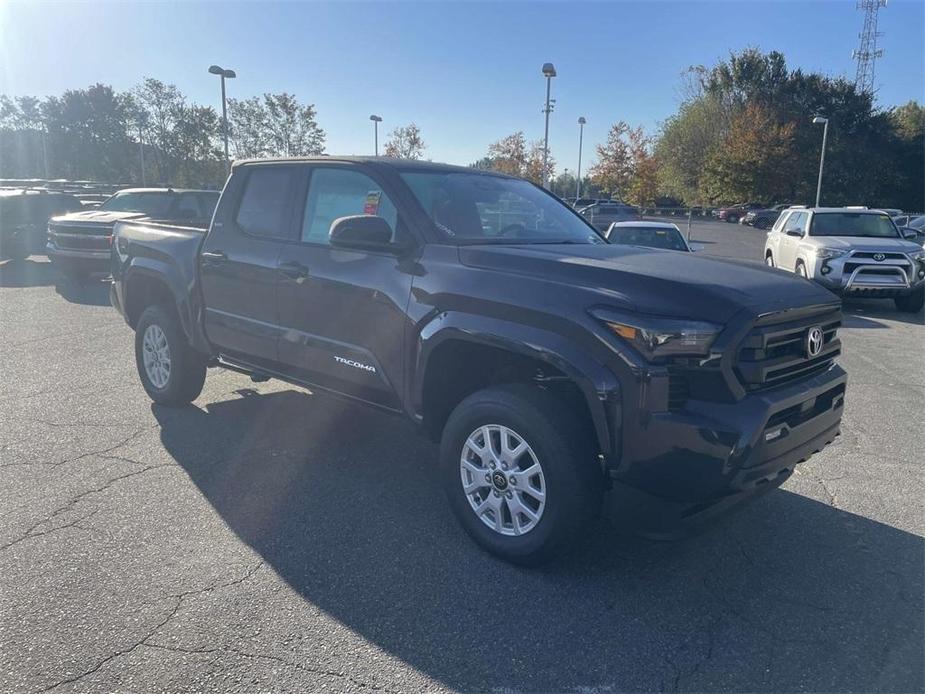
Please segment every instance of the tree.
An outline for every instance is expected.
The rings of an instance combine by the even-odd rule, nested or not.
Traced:
[[[264,93],[264,102],[266,117],[266,126],[271,144],[271,151],[277,156],[304,156],[321,154],[324,150],[325,132],[317,125],[314,104],[300,104],[294,95],[284,92],[277,94]]]
[[[630,148],[627,138],[630,128],[623,120],[612,125],[605,143],[596,146],[598,160],[590,169],[589,173],[593,181],[606,193],[612,195],[623,195],[629,187],[633,171]]]
[[[140,117],[149,124],[148,136],[152,151],[157,177],[162,183],[171,181],[175,166],[176,154],[174,150],[175,137],[174,132],[184,111],[186,99],[175,85],[165,83],[153,78],[145,78],[141,85],[135,88],[133,95],[137,108],[136,117]]]
[[[531,145],[526,157],[521,175],[528,180],[538,185],[542,185],[553,176],[555,168],[555,160],[550,152],[546,158],[546,166],[544,171],[544,140],[535,140]]]
[[[794,123],[778,124],[769,109],[752,101],[732,121],[729,134],[722,146],[716,149],[707,160],[703,185],[709,197],[726,201],[754,201],[770,203],[785,199],[792,194],[792,178],[795,161],[793,146]]]
[[[628,134],[630,157],[632,164],[632,174],[627,197],[629,201],[637,205],[646,206],[653,206],[659,194],[658,169],[658,162],[652,151],[652,139],[646,135],[641,127],[630,130]]]
[[[720,103],[714,98],[698,97],[682,105],[677,113],[666,120],[655,145],[655,155],[659,160],[658,179],[662,190],[691,204],[704,202],[706,197],[702,190],[701,179],[705,163],[712,153],[724,140],[726,131],[720,115]]]
[[[227,113],[229,129],[229,138],[235,158],[259,158],[267,155],[270,150],[270,144],[266,135],[268,127],[266,111],[260,98],[255,96],[245,99],[239,99],[229,98],[227,102]]]
[[[488,156],[493,170],[515,176],[523,176],[527,161],[527,146],[523,131],[519,131],[489,145]]]
[[[422,138],[419,127],[413,122],[406,126],[396,128],[390,133],[390,138],[385,144],[385,155],[391,157],[416,160],[421,159],[426,146]]]

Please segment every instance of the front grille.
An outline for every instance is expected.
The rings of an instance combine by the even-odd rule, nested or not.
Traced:
[[[893,264],[885,266],[881,265],[876,265],[868,263],[860,263],[846,262],[843,270],[844,274],[850,274],[859,268],[864,268],[863,273],[868,274],[895,275],[895,268],[899,268],[908,274],[909,268],[909,264],[905,263],[901,265]]]
[[[767,315],[759,319],[740,345],[736,366],[736,373],[746,390],[753,391],[776,387],[825,371],[840,353],[840,341],[837,336],[837,331],[841,324],[841,309],[825,306],[794,312],[785,312]],[[808,331],[815,326],[821,326],[824,336],[821,352],[815,357],[808,356],[806,344]]]
[[[670,366],[668,368],[669,377],[668,400],[668,409],[672,411],[682,409],[690,397],[690,381],[688,375],[684,369],[678,367]]]
[[[59,249],[105,251],[109,250],[112,231],[112,225],[98,225],[59,224],[52,223],[48,224],[48,237]]]
[[[874,255],[884,255],[883,259],[902,260],[907,260],[906,256],[902,253],[888,252],[883,253],[867,252],[855,252],[850,256],[855,258],[874,259]]]

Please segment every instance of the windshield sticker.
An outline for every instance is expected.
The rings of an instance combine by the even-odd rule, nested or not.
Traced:
[[[378,211],[381,197],[381,191],[369,191],[366,197],[364,208],[364,215],[378,215]]]

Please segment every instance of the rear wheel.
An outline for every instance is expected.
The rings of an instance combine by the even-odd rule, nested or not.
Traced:
[[[914,292],[905,296],[896,297],[894,300],[896,307],[900,312],[915,313],[920,312],[925,306],[925,286],[919,288]]]
[[[180,405],[189,403],[201,393],[206,374],[207,358],[189,345],[173,309],[162,305],[156,305],[147,308],[142,314],[136,327],[135,342],[136,364],[143,386],[151,399],[160,404],[169,405]]]
[[[452,413],[443,432],[441,447],[441,474],[452,510],[468,534],[485,550],[508,561],[523,564],[540,563],[573,546],[590,518],[599,511],[603,486],[602,476],[587,434],[569,410],[547,392],[532,386],[512,385],[484,389],[463,400]]]

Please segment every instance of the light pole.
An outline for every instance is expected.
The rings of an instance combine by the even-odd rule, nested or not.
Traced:
[[[373,114],[369,118],[374,124],[374,150],[375,156],[378,156],[378,124],[383,121],[380,116]]]
[[[219,75],[221,79],[222,107],[223,134],[224,142],[224,150],[227,168],[230,173],[229,147],[228,144],[229,137],[227,117],[225,80],[235,78],[237,73],[230,69],[224,69],[217,65],[211,65],[208,70],[210,74]]]
[[[583,128],[586,123],[586,119],[583,116],[578,118],[578,123],[580,128],[579,141],[578,166],[577,171],[576,200],[582,196],[580,196],[581,190],[581,162],[582,156],[583,134]]]
[[[821,116],[817,116],[813,118],[813,124],[824,124],[823,136],[818,178],[816,199],[815,206],[819,208],[821,199],[821,188],[824,164],[825,153],[827,137],[828,119]]]
[[[549,188],[548,169],[548,159],[549,149],[548,145],[549,123],[549,115],[551,111],[550,101],[551,85],[551,79],[557,75],[556,71],[552,63],[545,63],[542,68],[542,72],[546,79],[547,84],[545,108],[544,107],[545,117],[545,130],[544,143],[543,166],[543,175],[544,187]]]

